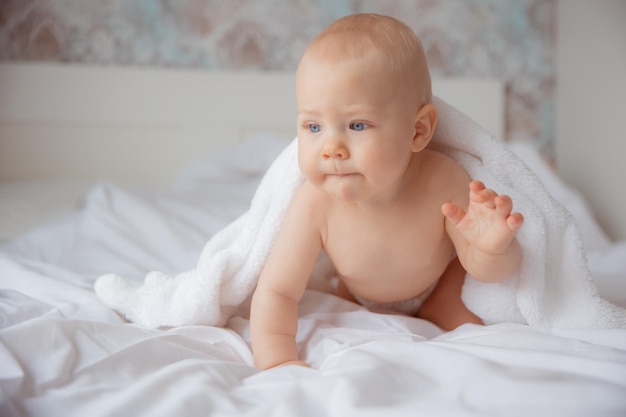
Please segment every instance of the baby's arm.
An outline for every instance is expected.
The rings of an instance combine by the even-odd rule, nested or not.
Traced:
[[[442,207],[442,212],[446,217],[446,229],[455,244],[460,261],[467,272],[478,280],[489,282],[499,281],[510,275],[519,265],[521,258],[521,249],[515,235],[523,223],[523,216],[519,213],[512,213],[512,202],[509,196],[498,195],[494,190],[488,189],[479,181],[472,181],[469,186],[470,191],[467,211],[454,203],[445,203]]]
[[[321,250],[321,239],[310,200],[300,188],[294,197],[288,209],[270,254],[261,274],[258,284],[253,296],[251,308],[251,332],[255,365],[262,370],[281,365],[292,364],[307,365],[298,359],[295,337],[296,337],[298,317],[298,303],[306,288],[307,281]]]

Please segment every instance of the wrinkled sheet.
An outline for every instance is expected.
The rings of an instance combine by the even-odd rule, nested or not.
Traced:
[[[471,415],[626,416],[626,330],[573,330],[543,329],[515,324],[484,326],[466,325],[446,334],[427,321],[398,315],[375,313],[326,293],[309,289],[301,302],[298,341],[302,358],[313,365],[312,369],[291,366],[260,372],[253,367],[247,313],[244,308],[223,327],[195,326],[150,330],[128,323],[102,304],[93,292],[93,281],[105,271],[115,270],[139,282],[149,270],[177,272],[193,266],[206,240],[245,210],[262,174],[284,144],[264,138],[206,158],[193,165],[170,187],[154,190],[126,190],[105,182],[94,187],[85,198],[83,207],[54,223],[33,231],[0,248],[0,415],[59,416],[268,416]],[[589,256],[601,293],[618,305],[626,305],[626,244],[607,242],[576,195],[567,189],[561,196],[587,232]]]

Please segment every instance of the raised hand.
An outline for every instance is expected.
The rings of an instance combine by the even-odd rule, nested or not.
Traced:
[[[512,202],[510,197],[505,195],[499,195],[494,191],[485,187],[481,181],[472,181],[469,185],[470,192],[469,197],[469,204],[466,210],[452,203],[445,203],[442,207],[442,212],[463,234],[471,245],[483,252],[489,254],[500,254],[506,252],[516,233],[522,225],[524,220],[520,213],[512,213]]]

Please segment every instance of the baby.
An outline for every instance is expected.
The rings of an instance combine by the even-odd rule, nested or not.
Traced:
[[[255,364],[261,369],[290,364],[308,365],[299,359],[295,339],[298,321],[298,306],[315,263],[323,249],[331,260],[340,283],[338,293],[369,307],[378,306],[429,319],[447,330],[467,322],[481,323],[462,303],[460,295],[465,272],[483,282],[501,281],[517,269],[521,259],[521,251],[515,235],[524,222],[521,214],[512,212],[511,200],[470,179],[462,167],[448,157],[428,147],[437,123],[437,110],[431,103],[431,82],[425,57],[420,41],[411,29],[396,19],[378,15],[360,14],[345,17],[333,23],[313,40],[306,50],[298,66],[296,80],[297,108],[298,162],[306,180],[292,198],[253,297],[251,309],[251,330]]]

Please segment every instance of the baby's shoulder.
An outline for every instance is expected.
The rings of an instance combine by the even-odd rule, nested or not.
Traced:
[[[423,160],[423,168],[420,175],[433,199],[445,201],[454,201],[463,202],[467,193],[470,177],[462,166],[452,158],[438,151],[427,150]]]
[[[311,216],[313,215],[318,216],[324,212],[323,208],[329,204],[328,200],[328,196],[319,189],[307,181],[304,181],[302,185],[297,189],[291,200],[290,205],[294,209],[300,211],[305,216]]]
[[[294,192],[289,202],[283,223],[287,222],[292,225],[297,225],[298,233],[302,235],[306,234],[306,230],[317,233],[321,230],[326,222],[327,213],[323,201],[324,196],[320,194],[316,188],[306,181]]]
[[[466,182],[469,178],[469,176],[461,165],[449,156],[439,151],[427,149],[424,152],[421,172],[427,177],[437,181],[437,180],[445,182],[455,182],[459,181]]]

